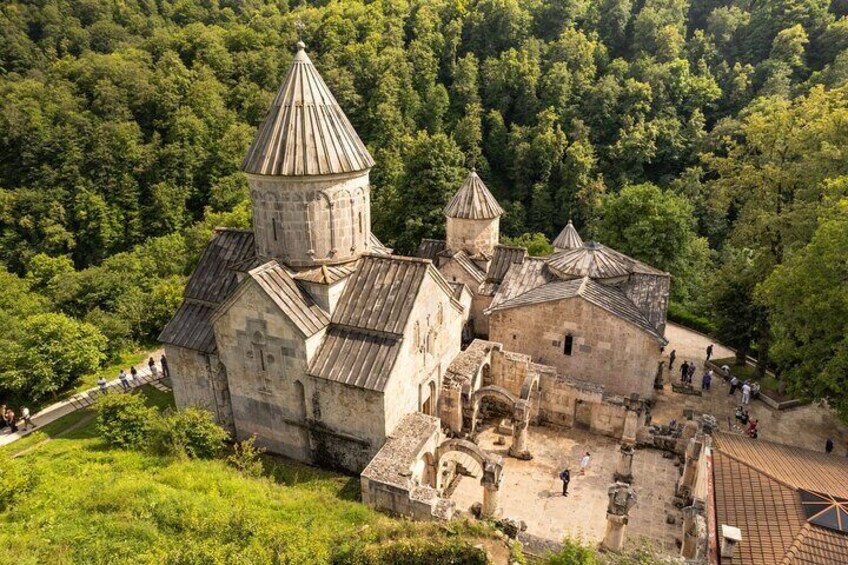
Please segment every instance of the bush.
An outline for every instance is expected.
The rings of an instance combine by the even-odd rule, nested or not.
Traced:
[[[224,443],[229,437],[226,431],[216,424],[208,411],[192,408],[170,413],[157,420],[154,445],[159,453],[194,459],[209,459],[217,456],[220,452]]]
[[[31,466],[20,460],[14,460],[8,457],[0,457],[0,467],[3,471],[0,474],[0,513],[14,506],[16,498],[29,492],[33,489],[36,484],[36,474]]]
[[[546,565],[597,565],[599,562],[596,551],[579,541],[566,538],[561,549],[555,553],[547,556],[542,562]]]
[[[128,449],[142,447],[148,443],[153,425],[157,417],[157,412],[155,408],[147,407],[142,397],[130,394],[109,394],[101,399],[98,404],[97,428],[104,440],[112,446]]]
[[[467,543],[457,540],[440,541],[418,538],[384,542],[378,545],[360,545],[346,546],[336,551],[331,560],[332,565],[484,565],[488,563],[486,552]]]
[[[260,456],[266,450],[255,446],[256,435],[247,439],[234,445],[234,453],[227,458],[228,463],[229,463],[244,475],[252,477],[260,477],[263,472],[263,465]]]
[[[717,333],[717,329],[714,323],[710,320],[704,317],[692,313],[678,303],[670,302],[668,309],[668,320],[710,336],[715,337]]]

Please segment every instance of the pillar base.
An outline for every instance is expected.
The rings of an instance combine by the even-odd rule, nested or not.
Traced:
[[[617,482],[621,482],[629,484],[633,484],[633,477],[632,473],[623,474],[616,472],[614,475],[614,480]]]
[[[516,451],[510,448],[508,452],[508,456],[521,460],[526,460],[528,461],[533,459],[533,455],[527,450],[521,451]]]
[[[607,525],[604,539],[602,543],[602,548],[608,551],[620,551],[623,547],[625,539],[625,532],[628,519],[627,516],[614,515],[607,513]]]

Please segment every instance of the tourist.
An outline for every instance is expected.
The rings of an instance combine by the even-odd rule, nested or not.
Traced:
[[[687,381],[690,385],[693,381],[694,376],[696,371],[696,365],[693,361],[693,363],[691,363],[688,370]]]
[[[568,496],[568,487],[570,480],[570,471],[567,467],[566,469],[562,470],[559,477],[563,484],[562,487],[562,492],[563,496]]]
[[[751,393],[750,396],[751,400],[757,399],[759,396],[761,388],[761,386],[758,382],[754,382],[750,384],[751,389]]]
[[[586,469],[588,468],[590,461],[590,453],[587,451],[580,461],[580,473],[581,475],[585,475]]]
[[[730,387],[729,394],[731,395],[735,394],[736,390],[737,389],[739,385],[739,381],[737,377],[733,376],[730,381]]]
[[[4,405],[6,404],[0,405],[0,430],[1,430],[5,429],[7,425],[5,417],[6,409],[6,405]]]
[[[108,383],[106,379],[101,375],[98,379],[97,382],[100,391],[105,394],[107,391],[108,387]]]
[[[748,405],[750,401],[751,387],[747,380],[742,386],[742,405]]]
[[[15,418],[15,413],[11,408],[7,408],[5,415],[6,423],[10,428],[12,434],[18,431],[18,430]]]
[[[676,359],[676,350],[672,350],[669,356],[669,362],[668,369],[670,373],[673,369],[673,366]]]
[[[831,454],[833,450],[834,446],[833,440],[831,438],[827,438],[825,446],[825,451],[827,454]]]
[[[731,371],[730,367],[726,364],[725,364],[721,366],[722,376],[726,383],[727,382],[731,376],[730,371]]]
[[[689,365],[688,361],[684,360],[684,362],[681,367],[681,383],[685,383],[686,382],[687,374],[688,376]]]
[[[736,410],[735,416],[737,420],[739,420],[743,425],[747,425],[749,421],[749,414],[747,410],[743,407],[739,406]]]
[[[137,378],[138,380],[138,373],[137,369],[133,366],[130,370],[130,383],[134,385],[138,383]]]
[[[35,428],[36,426],[32,421],[30,410],[25,406],[21,408],[21,415],[24,423],[25,429],[29,429],[30,427]]]
[[[165,355],[163,354],[160,358],[160,363],[163,375],[166,378],[170,378],[170,374],[169,369]]]
[[[127,374],[125,370],[121,369],[119,373],[119,380],[122,387],[124,391],[128,391],[130,387],[127,378]]]
[[[710,344],[706,349],[706,361],[710,361],[713,351],[713,344]]]
[[[757,429],[758,423],[758,419],[751,419],[748,427],[745,433],[751,438],[756,439],[758,435],[758,431]]]
[[[158,369],[153,357],[151,356],[149,359],[148,364],[151,374],[154,379],[158,377]]]
[[[713,370],[708,370],[703,374],[702,378],[701,389],[709,391],[713,374]]]

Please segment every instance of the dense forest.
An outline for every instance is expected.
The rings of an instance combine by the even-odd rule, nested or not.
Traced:
[[[421,237],[439,237],[443,229],[441,210],[472,164],[508,211],[501,224],[505,238],[543,249],[570,217],[584,234],[673,273],[673,316],[712,331],[717,338],[777,370],[796,394],[826,399],[848,416],[848,0],[397,0],[309,2],[278,0],[9,0],[0,7],[0,258],[5,265],[0,300],[0,389],[37,396],[52,392],[131,344],[152,340],[178,303],[185,278],[215,225],[249,226],[248,190],[238,164],[286,71],[299,37],[378,163],[372,172],[374,232],[399,252],[412,253]]]

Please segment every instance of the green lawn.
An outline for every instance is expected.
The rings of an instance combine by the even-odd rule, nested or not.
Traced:
[[[23,564],[210,563],[290,563],[295,564],[328,563],[332,551],[371,539],[377,548],[384,538],[433,541],[485,536],[486,528],[479,526],[441,526],[434,523],[413,524],[388,518],[355,501],[358,491],[358,480],[275,457],[266,458],[266,477],[256,479],[242,476],[222,460],[194,461],[110,448],[98,437],[92,410],[71,414],[0,453],[0,562]],[[172,406],[172,396],[144,386],[137,394],[144,394],[148,404],[162,409]],[[90,420],[68,432],[68,427],[86,418]],[[13,460],[7,455],[33,448]]]
[[[762,377],[758,374],[756,367],[748,364],[740,365],[736,364],[736,357],[730,357],[732,358],[715,359],[711,361],[719,367],[727,364],[731,369],[731,373],[742,381],[749,380],[758,382],[764,391],[776,391],[778,387],[778,381],[773,377],[769,375]]]

